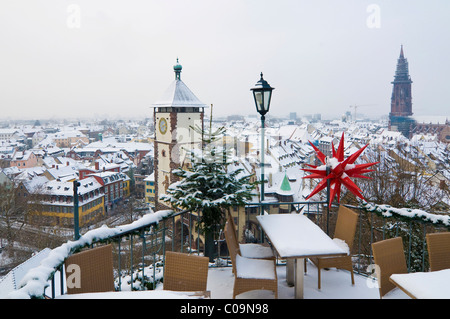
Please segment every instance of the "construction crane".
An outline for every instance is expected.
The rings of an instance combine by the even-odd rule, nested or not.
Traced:
[[[358,107],[373,106],[376,104],[367,104],[365,105],[351,105],[348,107],[353,108],[354,108],[354,122],[356,122],[356,111]]]

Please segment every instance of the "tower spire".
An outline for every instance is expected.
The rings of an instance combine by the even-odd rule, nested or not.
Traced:
[[[396,72],[394,78],[394,82],[412,82],[410,79],[408,63],[407,59],[404,57],[403,46],[404,45],[401,45],[401,49],[399,59],[398,57]]]
[[[177,62],[174,66],[173,69],[174,67],[175,76],[175,80],[181,80],[180,74],[181,76],[182,67],[179,63],[179,60],[177,56]]]

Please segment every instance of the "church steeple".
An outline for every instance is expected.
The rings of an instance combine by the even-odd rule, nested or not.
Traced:
[[[400,56],[397,61],[396,71],[394,76],[393,87],[392,95],[391,100],[391,115],[396,116],[412,116],[412,102],[411,87],[412,81],[410,77],[409,72],[408,62],[404,55],[403,46],[401,46]]]
[[[413,115],[412,108],[412,92],[411,87],[412,81],[409,72],[408,62],[404,54],[403,45],[401,45],[400,55],[399,56],[394,77],[392,93],[391,100],[391,111],[389,115],[389,130],[394,129],[402,132],[408,138],[409,134],[411,118],[409,118]]]
[[[403,46],[402,44],[401,48],[400,55],[397,62],[397,66],[393,84],[402,82],[411,83],[412,83],[409,73],[409,68],[407,59],[404,57]]]

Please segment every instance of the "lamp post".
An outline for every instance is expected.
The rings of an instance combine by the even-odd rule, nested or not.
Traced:
[[[261,204],[264,200],[264,151],[264,141],[265,119],[265,115],[269,110],[273,88],[263,78],[263,74],[261,71],[260,79],[251,90],[253,94],[254,99],[257,112],[261,115],[261,164],[260,162],[261,170]]]

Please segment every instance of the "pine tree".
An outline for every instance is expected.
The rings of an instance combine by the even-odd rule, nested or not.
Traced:
[[[211,258],[211,239],[213,242],[225,219],[225,211],[234,206],[241,206],[251,199],[252,191],[256,186],[250,182],[251,175],[245,174],[243,169],[232,170],[229,165],[233,163],[230,159],[230,151],[218,144],[226,130],[222,127],[213,132],[211,126],[208,133],[196,126],[194,130],[202,134],[202,150],[196,149],[190,151],[192,169],[186,169],[180,168],[172,172],[181,179],[169,186],[166,194],[161,196],[161,200],[171,203],[173,207],[201,212],[198,224],[198,229],[209,239],[209,247],[205,248],[205,255]],[[208,246],[208,239],[206,244]]]

